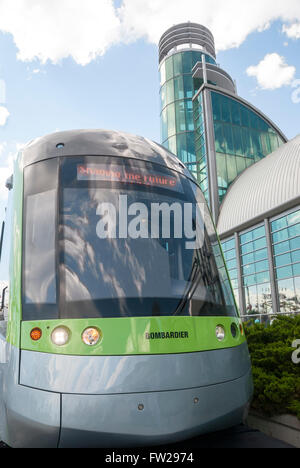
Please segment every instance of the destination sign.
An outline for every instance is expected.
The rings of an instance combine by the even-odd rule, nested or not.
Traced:
[[[126,167],[119,165],[95,164],[81,164],[77,166],[77,180],[84,181],[104,181],[137,184],[152,187],[157,187],[179,192],[183,192],[182,186],[179,177],[165,174],[159,171],[143,170],[139,168]]]

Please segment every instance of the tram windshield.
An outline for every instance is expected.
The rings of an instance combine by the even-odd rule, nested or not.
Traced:
[[[61,318],[128,317],[186,315],[197,316],[237,316],[236,307],[219,245],[203,195],[196,185],[184,176],[158,165],[119,158],[80,157],[63,159],[60,164],[57,197],[53,196],[55,191],[49,189],[35,195],[36,199],[27,199],[25,247],[25,259],[23,313],[28,320],[38,313],[39,317],[51,318],[54,314]],[[40,231],[40,241],[32,242],[31,236],[37,236],[38,225],[42,219],[44,224]]]

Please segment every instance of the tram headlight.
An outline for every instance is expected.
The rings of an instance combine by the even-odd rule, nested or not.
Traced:
[[[82,339],[85,344],[89,346],[93,346],[97,344],[99,341],[101,337],[101,333],[98,329],[91,327],[93,328],[87,328],[82,334]]]
[[[51,335],[51,339],[54,344],[58,346],[62,346],[66,344],[69,341],[70,333],[69,329],[65,327],[58,327],[54,329]]]
[[[219,325],[216,328],[216,336],[219,342],[223,341],[225,338],[225,330],[223,326]]]

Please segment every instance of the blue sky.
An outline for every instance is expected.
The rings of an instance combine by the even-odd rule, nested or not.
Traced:
[[[189,20],[199,22],[211,28],[215,36],[218,49],[217,62],[236,79],[239,94],[255,105],[271,118],[290,139],[300,132],[300,73],[300,12],[299,1],[288,0],[284,2],[249,0],[243,0],[244,10],[235,13],[224,11],[224,0],[185,0],[117,0],[71,0],[0,0],[0,85],[5,86],[5,96],[0,94],[0,221],[4,216],[5,194],[2,183],[8,174],[13,156],[19,146],[35,137],[56,131],[78,128],[100,128],[121,130],[142,135],[154,140],[160,141],[158,60],[157,41],[166,28],[177,22]],[[166,19],[166,8],[172,4],[172,19]],[[103,25],[100,34],[93,16]],[[208,6],[212,7],[215,3],[215,17],[210,14]],[[71,11],[74,15],[72,21],[64,20]],[[234,7],[236,0],[228,0],[227,5]],[[6,112],[1,121],[1,107]],[[38,7],[31,11],[33,3]],[[50,12],[49,3],[53,6]]]

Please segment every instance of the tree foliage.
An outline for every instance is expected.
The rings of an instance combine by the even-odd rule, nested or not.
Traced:
[[[292,355],[295,350],[292,345],[295,340],[300,340],[300,316],[296,317],[278,317],[271,326],[260,325],[256,325],[245,327],[253,368],[254,390],[254,398],[252,404],[253,408],[269,416],[288,413],[297,415],[300,420],[300,364],[293,363],[292,359]]]

